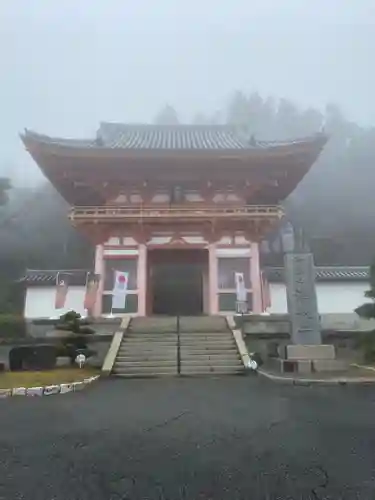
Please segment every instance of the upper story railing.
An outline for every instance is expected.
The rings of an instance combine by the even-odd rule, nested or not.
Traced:
[[[74,207],[69,214],[72,221],[101,221],[105,222],[110,221],[133,220],[164,221],[177,220],[222,219],[249,219],[253,218],[262,219],[276,218],[280,219],[284,214],[283,210],[280,206],[274,205],[250,205],[241,207],[193,207],[187,208],[171,207],[140,207],[118,206],[90,206]]]

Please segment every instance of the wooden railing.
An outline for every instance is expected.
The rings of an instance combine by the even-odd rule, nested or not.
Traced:
[[[70,219],[73,221],[86,220],[101,220],[105,221],[118,219],[137,220],[141,219],[156,220],[164,219],[168,220],[175,219],[188,219],[193,220],[205,218],[221,218],[236,219],[263,218],[281,218],[284,213],[281,207],[276,205],[249,205],[242,207],[208,207],[174,208],[109,206],[85,206],[73,208],[70,213]]]

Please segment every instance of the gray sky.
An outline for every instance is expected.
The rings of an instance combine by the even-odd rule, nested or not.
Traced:
[[[7,165],[15,165],[25,171],[36,172],[18,140],[18,132],[27,127],[52,135],[75,136],[93,135],[100,120],[133,121],[149,121],[166,101],[176,106],[182,119],[189,120],[196,111],[213,111],[220,108],[233,90],[258,91],[264,96],[289,97],[299,105],[323,107],[327,101],[337,101],[349,118],[367,125],[375,125],[375,0],[369,0],[209,0],[29,0],[0,0],[1,138],[0,169]]]

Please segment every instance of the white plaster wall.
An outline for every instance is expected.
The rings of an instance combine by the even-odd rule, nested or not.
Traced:
[[[364,292],[369,288],[367,282],[337,282],[333,283],[317,283],[316,288],[319,314],[336,313],[353,313],[354,309],[365,302]],[[284,284],[274,283],[270,283],[271,303],[271,307],[268,311],[271,313],[287,313],[286,289]]]
[[[26,319],[47,318],[57,318],[63,314],[71,310],[74,310],[84,316],[86,316],[86,312],[83,307],[84,303],[85,287],[81,286],[69,287],[66,302],[65,308],[56,310],[55,306],[56,286],[52,287],[28,287],[26,292],[24,316]]]
[[[366,301],[364,294],[369,287],[368,283],[364,282],[344,282],[340,283],[319,283],[317,286],[318,309],[321,314],[330,313],[353,313],[355,308],[362,304]]]
[[[287,312],[287,308],[286,289],[284,284],[280,283],[270,283],[269,288],[270,288],[271,302],[271,307],[267,311],[271,313],[278,314],[282,314]]]

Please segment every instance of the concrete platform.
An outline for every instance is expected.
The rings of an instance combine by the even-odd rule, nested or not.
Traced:
[[[308,374],[288,373],[281,373],[276,370],[275,367],[268,363],[260,368],[258,372],[259,375],[275,382],[279,382],[296,385],[311,385],[315,384],[338,385],[361,384],[375,384],[375,371],[372,372],[366,368],[356,367],[353,365],[347,366],[348,369],[334,372],[317,372]]]
[[[267,362],[268,366],[274,371],[281,374],[309,374],[331,372],[338,372],[347,370],[349,365],[347,360],[336,359],[308,360],[288,360],[277,358],[270,358]]]

